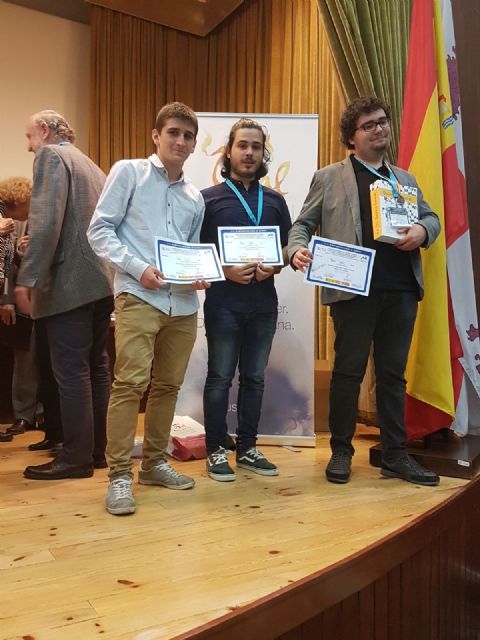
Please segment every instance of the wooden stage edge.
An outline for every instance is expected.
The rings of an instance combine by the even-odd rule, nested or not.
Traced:
[[[136,515],[118,518],[105,513],[104,498],[108,483],[107,470],[97,470],[92,478],[51,482],[28,481],[21,476],[25,465],[46,462],[46,454],[28,452],[27,445],[41,437],[30,431],[0,446],[0,640],[375,640],[480,640],[480,475],[470,481],[442,476],[439,487],[420,487],[396,479],[384,478],[369,463],[369,449],[379,438],[367,432],[356,438],[351,483],[337,486],[326,481],[324,471],[330,454],[328,436],[318,435],[316,448],[264,447],[265,453],[281,470],[277,477],[262,477],[238,468],[236,482],[220,483],[207,478],[204,460],[175,464],[176,468],[196,479],[196,487],[189,492],[137,485],[135,476]]]
[[[480,640],[480,475],[436,507],[394,533],[345,559],[209,623],[189,632],[175,636],[174,640],[403,640],[427,639],[438,640]]]

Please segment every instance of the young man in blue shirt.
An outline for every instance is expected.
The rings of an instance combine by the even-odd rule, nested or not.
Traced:
[[[238,364],[239,372],[239,387],[237,405],[237,466],[248,469],[262,475],[278,475],[278,469],[255,447],[264,389],[264,374],[276,328],[278,301],[274,285],[274,275],[280,271],[280,267],[265,266],[260,262],[224,267],[225,281],[213,283],[206,295],[204,314],[208,351],[208,371],[204,391],[204,416],[207,452],[207,470],[210,477],[218,481],[235,481],[235,472],[229,465],[225,445],[227,434],[226,420],[230,387]],[[262,186],[259,180],[267,174],[268,152],[265,132],[259,124],[249,119],[241,119],[231,129],[223,158],[222,175],[227,181],[202,191],[206,207],[200,241],[218,244],[218,226],[231,226],[274,225],[279,227],[282,247],[286,246],[292,221],[284,198],[273,190]]]
[[[189,285],[167,284],[162,273],[155,266],[155,235],[182,241],[198,242],[204,211],[203,199],[197,188],[184,176],[183,165],[195,148],[198,124],[195,113],[185,105],[176,102],[164,106],[158,114],[152,136],[157,151],[147,159],[125,160],[116,163],[109,174],[88,231],[88,239],[95,252],[109,261],[115,269],[115,341],[116,351],[115,376],[108,410],[106,455],[110,470],[110,483],[106,501],[106,510],[113,515],[134,513],[136,506],[132,491],[132,454],[140,400],[150,383],[144,426],[143,458],[139,468],[139,483],[183,490],[194,487],[194,480],[176,471],[167,461],[165,455],[179,389],[182,383],[196,336],[198,299],[195,290],[210,286],[203,281]]]

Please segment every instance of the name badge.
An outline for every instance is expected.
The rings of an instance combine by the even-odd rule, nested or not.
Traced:
[[[411,226],[408,220],[407,211],[404,207],[400,206],[393,207],[389,207],[388,210],[390,219],[390,223],[392,227],[404,227]]]

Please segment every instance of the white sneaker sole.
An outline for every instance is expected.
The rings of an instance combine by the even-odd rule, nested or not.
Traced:
[[[162,486],[162,487],[174,490],[185,490],[193,488],[195,486],[195,482],[192,478],[191,482],[180,485],[175,485],[165,484],[158,481],[150,480],[146,480],[139,478],[138,481],[139,484],[153,486]]]
[[[235,473],[231,474],[218,474],[208,471],[208,476],[212,479],[221,482],[228,482],[235,481],[236,479],[236,475]]]
[[[135,513],[136,509],[136,506],[111,508],[106,505],[106,511],[111,514],[114,515],[127,515]]]
[[[265,476],[275,476],[279,475],[279,473],[278,469],[274,469],[270,470],[256,468],[252,466],[245,463],[237,462],[237,467],[240,467],[253,472],[260,475]]]

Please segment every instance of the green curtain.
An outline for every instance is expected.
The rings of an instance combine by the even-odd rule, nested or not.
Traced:
[[[318,5],[328,37],[340,84],[348,102],[358,96],[374,94],[386,101],[392,107],[392,141],[389,155],[394,162],[397,158],[403,99],[404,82],[408,51],[409,30],[412,0],[318,0]]]

